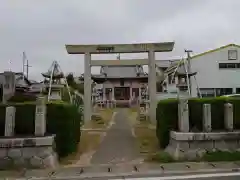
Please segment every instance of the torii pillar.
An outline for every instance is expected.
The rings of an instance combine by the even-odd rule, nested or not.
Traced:
[[[156,108],[157,104],[156,91],[156,80],[155,57],[155,52],[167,52],[172,51],[174,46],[174,42],[165,42],[161,43],[127,44],[116,44],[82,45],[66,45],[67,52],[70,54],[85,54],[84,61],[84,122],[91,120],[91,112],[92,108],[91,101],[91,92],[92,94],[91,85],[91,66],[96,66],[113,65],[117,63],[120,65],[148,65],[149,69],[148,85],[149,89],[150,101],[150,109],[149,113],[150,119],[154,124],[156,120]],[[148,59],[130,60],[113,61],[109,60],[91,60],[91,54],[102,54],[115,53],[113,54],[122,53],[142,53],[147,51],[148,55]]]

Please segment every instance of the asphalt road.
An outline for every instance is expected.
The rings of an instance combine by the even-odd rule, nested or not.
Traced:
[[[209,174],[211,173],[203,174],[193,174],[175,175],[169,175],[154,177],[147,177],[147,174],[141,177],[142,176],[135,178],[122,177],[118,177],[112,178],[107,176],[103,177],[93,177],[95,178],[87,177],[76,176],[68,177],[61,177],[53,178],[51,179],[58,180],[80,180],[84,179],[93,180],[134,180],[186,180],[184,179],[193,180],[239,180],[240,178],[240,172],[235,172],[237,173],[215,173]],[[37,177],[39,178],[31,178],[31,180],[49,180],[52,178],[41,178]],[[15,180],[24,180],[20,178]]]

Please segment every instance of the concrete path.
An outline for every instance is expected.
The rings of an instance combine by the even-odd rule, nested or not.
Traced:
[[[108,131],[104,139],[96,152],[93,156],[91,162],[91,164],[111,164],[128,163],[137,159],[139,156],[136,139],[133,137],[129,120],[129,113],[128,109],[118,109],[114,119],[113,124],[111,127]]]

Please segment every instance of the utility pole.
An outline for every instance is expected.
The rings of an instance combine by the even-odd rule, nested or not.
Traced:
[[[191,74],[191,58],[190,53],[194,52],[191,50],[189,50],[185,49],[185,53],[187,53],[187,72],[188,70],[187,75],[188,76],[190,72]],[[188,77],[189,81],[189,92],[191,96],[191,86],[192,88],[191,83],[191,79],[189,78]]]
[[[11,60],[9,60],[9,71],[11,71]]]
[[[23,56],[22,59],[23,57],[22,62],[22,69],[23,67],[22,71],[23,75],[22,78],[24,79],[25,68],[25,64],[26,58],[27,60],[26,54],[27,53],[23,52]]]
[[[28,80],[29,71],[29,67],[33,67],[31,66],[30,66],[28,61],[27,59],[26,69],[27,67],[26,72],[26,74]]]

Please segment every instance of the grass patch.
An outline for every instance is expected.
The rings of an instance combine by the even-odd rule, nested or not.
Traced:
[[[139,107],[131,107],[133,108],[129,108],[130,113],[133,112],[138,112],[139,111]]]
[[[201,159],[201,160],[209,162],[213,162],[226,161],[239,161],[240,159],[240,152],[233,152],[221,151],[217,151],[215,152],[209,152],[204,155]]]
[[[99,113],[101,117],[101,119],[99,120],[91,120],[87,122],[85,122],[84,127],[86,129],[103,129],[107,128],[112,118],[113,113],[113,109],[102,109],[104,110],[100,110]]]
[[[88,152],[96,150],[96,149],[100,143],[101,139],[101,134],[97,133],[92,133],[88,131],[82,131],[81,140],[80,138],[80,143],[78,145],[78,149],[76,153],[73,153],[66,157],[62,159],[60,163],[64,165],[73,164],[80,160],[81,155]]]
[[[167,163],[171,163],[176,161],[168,154],[169,153],[162,151],[160,151],[156,153],[149,156],[146,160],[147,161],[152,162]]]
[[[134,132],[137,139],[138,144],[140,152],[143,155],[148,159],[148,156],[152,156],[151,155],[156,153],[159,149],[158,148],[158,140],[156,136],[156,131],[153,129],[148,128],[149,123],[147,122],[140,122],[134,126]]]

